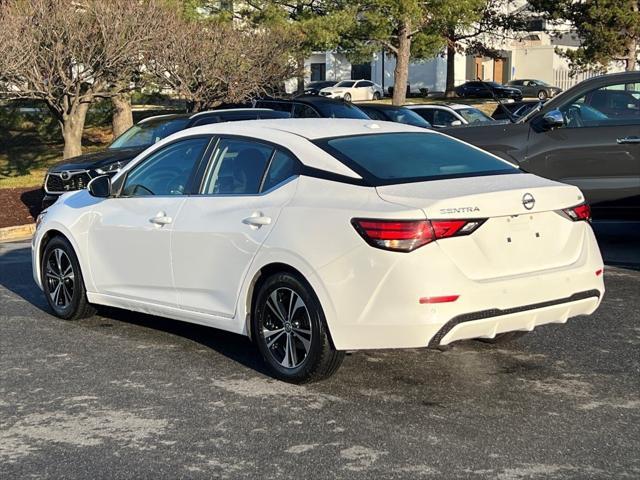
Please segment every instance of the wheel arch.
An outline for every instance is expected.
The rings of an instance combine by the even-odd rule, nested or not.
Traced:
[[[318,279],[312,275],[305,275],[302,268],[297,268],[288,263],[280,261],[274,261],[265,264],[256,270],[248,283],[245,297],[244,310],[245,334],[253,341],[253,334],[251,326],[252,314],[254,303],[261,284],[270,276],[276,273],[288,272],[300,278],[308,286],[319,302],[324,314],[324,319],[325,325],[332,348],[336,349],[332,338],[330,326],[330,320],[333,316],[333,306],[329,299],[328,295]]]
[[[81,269],[86,289],[87,285],[87,277],[89,272],[87,266],[85,265],[83,257],[79,254],[80,250],[78,245],[73,236],[63,227],[56,224],[52,226],[42,233],[36,240],[36,246],[34,258],[37,262],[34,266],[37,273],[37,280],[40,284],[40,279],[42,274],[41,270],[42,262],[42,257],[47,245],[55,238],[60,237],[68,241],[75,254]]]

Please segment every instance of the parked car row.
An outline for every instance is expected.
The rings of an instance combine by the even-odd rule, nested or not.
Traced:
[[[585,193],[597,219],[640,219],[640,88],[635,73],[599,77],[586,81],[562,95],[547,101],[525,101],[505,103],[498,106],[491,117],[471,106],[451,103],[408,105],[403,107],[374,103],[360,103],[356,105],[322,96],[304,96],[289,100],[263,99],[256,101],[252,108],[216,110],[192,115],[163,115],[143,120],[115,140],[106,151],[80,156],[52,167],[45,178],[43,207],[47,207],[64,192],[85,188],[91,179],[104,174],[113,175],[149,146],[178,131],[200,125],[249,119],[292,118],[345,118],[395,122],[426,128],[442,129],[446,133],[489,151],[521,168],[543,176],[579,186]]]

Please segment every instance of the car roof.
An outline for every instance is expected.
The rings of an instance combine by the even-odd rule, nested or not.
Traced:
[[[422,104],[411,104],[404,106],[411,109],[428,108],[449,108],[453,110],[456,110],[470,108],[477,108],[471,105],[459,104],[454,103],[436,102],[438,103]]]
[[[245,108],[230,108],[226,109],[210,110],[194,113],[172,114],[165,114],[147,117],[139,121],[137,124],[151,123],[159,121],[179,119],[183,118],[188,119],[192,119],[211,115],[211,116],[223,113],[246,112],[246,111],[257,112],[261,112],[272,111],[272,109],[264,108],[255,108],[247,107]]]
[[[297,119],[280,119],[256,120],[216,123],[191,128],[177,132],[158,142],[145,151],[144,155],[180,138],[198,135],[232,135],[248,137],[258,141],[271,142],[286,147],[304,163],[310,167],[358,179],[362,177],[337,159],[315,145],[311,141],[323,138],[345,136],[387,133],[411,132],[426,134],[438,134],[422,128],[398,123],[373,120],[330,118]],[[128,170],[128,166],[120,172]]]

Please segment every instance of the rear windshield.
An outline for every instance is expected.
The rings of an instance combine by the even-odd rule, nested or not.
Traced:
[[[424,133],[408,133],[386,133],[327,138],[314,142],[320,147],[344,163],[373,185],[380,185],[450,178],[517,173],[521,171],[507,163],[479,150],[444,135]]]
[[[326,102],[318,102],[313,106],[326,118],[340,118],[363,119],[370,119],[364,112],[355,106],[349,103],[336,101],[335,102],[330,101]]]

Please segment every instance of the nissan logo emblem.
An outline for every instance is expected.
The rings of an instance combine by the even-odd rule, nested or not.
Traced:
[[[525,193],[522,198],[522,203],[525,209],[530,210],[535,206],[535,200],[532,194],[528,193]]]

